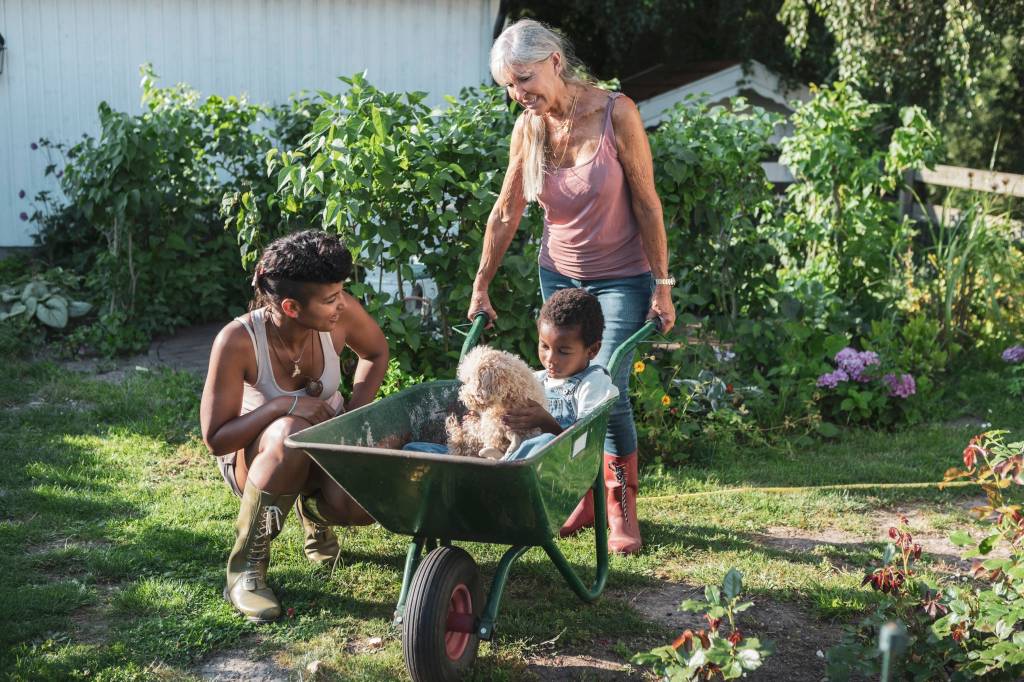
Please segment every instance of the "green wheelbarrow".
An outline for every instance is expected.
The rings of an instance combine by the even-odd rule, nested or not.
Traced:
[[[448,414],[465,412],[457,399],[458,381],[450,380],[420,384],[297,433],[286,439],[286,446],[304,450],[388,531],[411,536],[394,623],[402,628],[403,652],[409,674],[417,682],[458,680],[475,659],[479,641],[492,639],[502,593],[514,561],[534,546],[542,547],[574,592],[587,603],[602,593],[608,573],[608,557],[604,484],[601,468],[608,417],[616,398],[610,398],[525,460],[506,462],[399,450],[407,441],[445,442],[444,420]],[[589,487],[595,494],[596,573],[593,583],[588,587],[570,565],[556,543],[558,531]],[[479,542],[511,546],[499,561],[485,600],[479,570],[473,558],[453,541]],[[635,346],[658,329],[653,319],[615,350],[609,368],[612,376]],[[461,352],[463,356],[478,342],[488,318],[481,313],[474,321]]]

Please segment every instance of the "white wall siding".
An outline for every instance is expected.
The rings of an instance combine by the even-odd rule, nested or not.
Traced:
[[[335,77],[365,70],[370,81],[385,90],[427,90],[431,104],[442,104],[442,96],[489,80],[487,57],[499,0],[0,0],[0,29],[8,48],[0,85],[0,247],[31,245],[32,226],[18,219],[21,212],[32,213],[28,199],[47,186],[42,175],[47,161],[43,152],[30,150],[30,144],[41,137],[68,142],[98,131],[96,108],[104,100],[117,110],[140,111],[139,64],[151,62],[163,86],[185,81],[205,95],[247,95],[252,102],[278,103],[301,90],[340,90],[344,87]],[[18,199],[19,189],[27,193],[26,199]]]

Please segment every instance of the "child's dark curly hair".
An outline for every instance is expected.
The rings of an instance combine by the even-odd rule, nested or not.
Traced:
[[[338,236],[312,229],[286,235],[275,240],[264,250],[257,264],[252,282],[255,294],[252,308],[279,303],[286,298],[292,298],[303,304],[308,303],[309,291],[305,285],[312,283],[320,284],[342,282],[350,276],[352,269],[352,257],[345,244]]]
[[[604,317],[598,300],[595,296],[580,288],[565,288],[557,291],[545,302],[541,309],[538,322],[546,321],[557,327],[567,327],[578,326],[583,343],[588,347],[601,340],[604,327]]]

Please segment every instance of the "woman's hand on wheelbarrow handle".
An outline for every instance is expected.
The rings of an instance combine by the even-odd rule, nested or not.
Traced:
[[[467,317],[471,322],[475,320],[478,315],[482,313],[488,316],[488,322],[486,328],[489,329],[493,327],[493,321],[498,317],[491,304],[487,290],[474,290],[468,312]]]
[[[675,324],[676,318],[676,313],[671,296],[671,290],[665,287],[658,286],[652,297],[648,314],[648,320],[657,318],[659,322],[659,330],[662,334],[666,334],[672,329]]]

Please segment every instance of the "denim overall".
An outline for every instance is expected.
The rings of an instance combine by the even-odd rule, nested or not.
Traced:
[[[566,429],[577,421],[577,416],[575,394],[579,387],[590,374],[596,371],[607,373],[605,368],[596,364],[590,364],[586,369],[566,379],[561,385],[549,388],[545,386],[545,392],[547,400],[547,410],[562,428]]]

